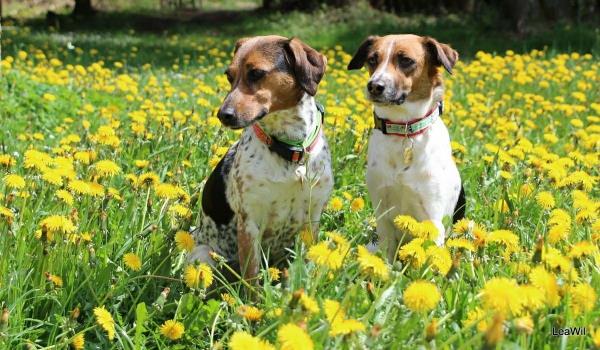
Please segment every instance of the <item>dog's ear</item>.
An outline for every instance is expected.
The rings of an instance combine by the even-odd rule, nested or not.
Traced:
[[[325,72],[327,63],[326,57],[296,38],[292,38],[284,43],[285,56],[289,66],[292,70],[295,77],[298,83],[302,89],[312,96],[316,94],[318,86]]]
[[[430,37],[425,37],[424,40],[425,45],[433,64],[436,66],[443,66],[448,72],[448,73],[452,74],[452,69],[455,65],[458,60],[459,56],[457,52],[448,45],[440,43],[436,40]]]
[[[363,67],[373,43],[380,37],[376,36],[368,36],[363,42],[358,49],[349,63],[347,67],[348,70],[352,70],[359,69]]]
[[[233,53],[235,55],[239,49],[244,43],[250,39],[251,38],[246,37],[238,40],[235,45]]]

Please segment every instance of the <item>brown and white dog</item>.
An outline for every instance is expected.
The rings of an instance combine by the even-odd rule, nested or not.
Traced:
[[[209,252],[213,251],[224,257],[243,273],[244,278],[251,278],[257,275],[261,261],[266,256],[270,262],[280,262],[285,258],[287,249],[293,248],[298,233],[305,229],[317,233],[321,213],[331,193],[333,182],[329,149],[322,130],[322,110],[313,97],[326,68],[326,58],[300,40],[276,36],[260,36],[239,40],[235,46],[234,57],[226,72],[231,88],[218,112],[222,124],[233,129],[244,128],[241,138],[226,153],[207,180],[203,190],[201,224],[193,233],[198,244],[188,260],[212,263]]]
[[[394,227],[393,219],[398,215],[409,215],[420,221],[431,220],[440,232],[435,243],[443,245],[446,230],[443,224],[444,217],[453,217],[455,221],[464,216],[464,194],[459,173],[452,157],[449,134],[440,116],[442,112],[443,87],[442,76],[437,67],[443,67],[450,73],[458,58],[457,52],[447,45],[438,42],[432,38],[413,35],[390,35],[382,37],[370,36],[360,46],[348,66],[349,71],[366,66],[370,74],[366,92],[368,99],[374,103],[375,128],[371,134],[368,147],[367,186],[377,217],[378,244],[391,262],[395,257],[395,253],[406,237]]]

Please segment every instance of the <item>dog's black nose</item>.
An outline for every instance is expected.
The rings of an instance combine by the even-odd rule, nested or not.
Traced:
[[[385,89],[385,85],[382,83],[378,81],[369,81],[367,85],[367,88],[370,94],[374,96],[378,96],[382,94]]]
[[[222,108],[218,110],[217,116],[221,122],[222,122],[227,125],[232,124],[235,120],[236,119],[235,114],[233,108]]]

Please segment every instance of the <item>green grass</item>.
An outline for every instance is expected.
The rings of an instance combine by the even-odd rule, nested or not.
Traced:
[[[531,335],[518,327],[516,315],[506,317],[501,348],[591,348],[592,337],[550,337],[552,326],[598,326],[600,315],[597,300],[569,294],[567,286],[590,285],[597,295],[600,291],[600,272],[598,268],[598,188],[599,90],[598,32],[584,28],[555,28],[555,35],[541,34],[519,41],[506,34],[455,19],[399,18],[360,8],[349,13],[327,10],[313,14],[265,15],[250,13],[234,23],[180,25],[155,34],[130,30],[119,15],[103,15],[85,24],[67,24],[58,31],[44,31],[33,21],[31,30],[18,26],[3,31],[0,87],[1,155],[10,155],[16,162],[10,167],[0,165],[0,209],[8,209],[13,218],[0,210],[0,307],[9,313],[0,323],[0,349],[64,349],[76,334],[85,332],[87,348],[163,348],[184,349],[226,346],[234,332],[243,330],[277,345],[278,329],[289,322],[305,327],[317,349],[481,348],[495,312],[481,297],[486,282],[496,277],[512,278],[522,286],[534,283],[525,268],[543,267],[557,279],[550,287],[561,286],[558,305],[544,299],[541,308],[529,311],[535,324]],[[307,246],[298,241],[286,275],[276,282],[265,271],[256,302],[246,296],[239,282],[223,286],[208,297],[202,288],[190,289],[183,281],[185,255],[173,240],[176,233],[195,224],[200,206],[196,198],[211,166],[238,135],[215,124],[214,114],[229,87],[222,74],[236,38],[261,32],[298,36],[327,53],[330,66],[317,98],[327,107],[326,130],[332,151],[335,180],[334,196],[342,200],[342,210],[328,208],[322,218],[319,240],[327,240],[326,232],[336,230],[350,242],[350,253],[336,272],[307,259]],[[446,123],[454,143],[454,151],[468,194],[468,216],[488,232],[508,228],[519,240],[506,260],[507,245],[491,239],[474,251],[447,249],[459,265],[450,274],[438,273],[430,261],[418,267],[405,260],[389,265],[390,277],[386,281],[361,271],[356,255],[357,246],[366,243],[374,230],[374,218],[364,182],[366,143],[371,121],[370,106],[361,93],[367,77],[363,72],[345,72],[349,54],[367,34],[399,31],[427,34],[454,45],[465,58],[448,82]],[[122,199],[104,195],[76,195],[64,175],[62,185],[51,185],[40,176],[49,169],[26,168],[23,154],[31,148],[52,155],[51,168],[68,158],[77,178],[116,189]],[[409,284],[421,278],[435,284],[443,297],[430,312],[411,312],[404,295]],[[366,329],[346,336],[332,336],[324,308],[327,299],[340,301],[348,318],[360,320]],[[551,238],[550,209],[543,209],[535,198],[542,191],[549,191],[571,220],[569,235],[555,242]],[[162,182],[177,184],[190,196],[188,200],[161,198],[153,188],[133,187],[125,175],[154,172]],[[96,179],[93,166],[74,158],[76,152],[94,151],[95,161],[110,159],[120,166],[122,172],[110,178]],[[74,234],[56,233],[52,240],[42,232],[41,222],[50,215],[64,215],[78,227]],[[117,335],[112,342],[95,322],[93,308],[104,305],[116,321]],[[186,330],[182,339],[173,342],[161,335],[158,327],[171,318],[183,323]],[[316,300],[321,310],[313,315],[290,302],[299,289]],[[475,56],[476,51],[519,52],[548,45],[546,53],[520,56]],[[255,305],[266,313],[259,322],[246,320],[236,312],[241,304]],[[146,110],[145,133],[134,133],[131,112]],[[120,142],[117,147],[102,144],[101,126],[111,126]],[[589,256],[569,257],[578,242],[588,242],[597,248]],[[464,321],[478,306],[482,308],[483,332]],[[123,255],[133,252],[142,259],[141,271],[133,271],[124,264]],[[15,173],[26,179],[24,189],[9,188],[4,176]],[[168,209],[177,203],[193,210],[190,218],[177,217]],[[55,196],[60,188],[75,194],[74,204],[65,204]],[[476,228],[452,235],[475,243],[479,232]],[[590,304],[586,312],[575,315],[570,299]],[[425,329],[435,317],[438,325],[434,339],[425,338]],[[364,199],[367,206],[355,212],[349,208],[356,197]],[[587,188],[570,177],[576,171],[593,186]],[[592,57],[560,55],[569,51],[594,52]],[[49,281],[46,273],[62,277],[62,287]],[[544,249],[541,262],[535,245],[542,236]],[[579,277],[570,281],[566,266],[573,266]],[[231,294],[233,306],[221,300],[222,291]],[[140,170],[134,161],[149,160],[149,166]],[[531,185],[533,194],[523,194],[522,184]],[[26,59],[17,58],[21,49],[28,53]],[[77,64],[87,69],[83,77]],[[508,208],[499,210],[503,200]]]

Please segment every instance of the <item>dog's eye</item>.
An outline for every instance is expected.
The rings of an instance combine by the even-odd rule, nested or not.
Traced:
[[[377,64],[377,61],[378,59],[376,55],[373,55],[368,58],[367,63],[371,66],[373,66]]]
[[[411,68],[415,63],[416,62],[412,59],[406,56],[400,55],[398,59],[399,59],[399,65],[403,68]]]
[[[255,82],[259,80],[266,75],[266,71],[259,69],[252,69],[247,73],[248,81],[253,82]]]

